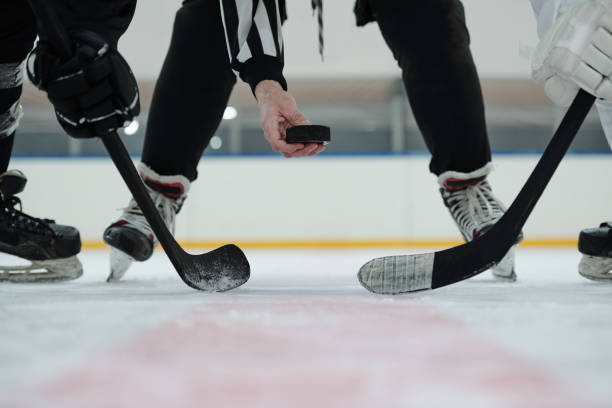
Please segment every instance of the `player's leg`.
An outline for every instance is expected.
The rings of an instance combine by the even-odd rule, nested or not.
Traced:
[[[140,171],[153,199],[169,228],[173,232],[175,215],[179,211],[189,189],[190,183],[197,178],[196,168],[202,154],[219,125],[236,79],[229,62],[218,1],[190,0],[185,2],[177,13],[170,47],[154,92],[147,128]],[[157,242],[151,229],[136,203],[132,200],[119,219],[104,231],[104,240],[111,248],[111,273],[109,280],[120,279],[129,267],[132,260],[142,261],[149,258]]]
[[[439,176],[446,171],[453,171],[469,173],[485,166],[491,159],[484,114],[484,105],[479,80],[469,47],[469,35],[466,27],[462,4],[457,0],[402,1],[392,0],[370,1],[371,7],[384,37],[402,71],[402,77],[414,116],[428,148],[432,154],[430,165],[431,172]]]
[[[26,266],[0,267],[0,280],[25,281],[60,280],[73,279],[82,275],[82,267],[76,256],[80,251],[80,238],[78,230],[72,227],[55,224],[52,220],[35,218],[23,212],[21,208],[21,202],[17,195],[24,189],[27,179],[21,171],[8,169],[15,134],[22,112],[20,101],[23,77],[23,62],[31,49],[37,34],[34,17],[26,1],[18,0],[4,0],[0,16],[0,251],[29,260],[33,264]]]
[[[491,169],[490,162],[491,156],[484,115],[484,104],[477,71],[469,48],[470,38],[465,22],[463,7],[459,0],[399,1],[395,0],[381,0],[373,1],[361,0],[361,7],[369,6],[378,23],[382,33],[401,69],[404,85],[418,126],[432,155],[430,169],[438,178],[443,199],[465,239],[470,240],[487,231],[504,213],[504,208],[493,194],[486,179]],[[513,257],[511,253],[493,272],[498,277],[514,280]]]

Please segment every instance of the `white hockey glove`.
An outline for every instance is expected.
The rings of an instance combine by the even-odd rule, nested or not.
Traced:
[[[610,76],[612,72],[612,0],[588,0],[582,3],[560,6],[556,20],[544,35],[536,48],[532,62],[532,75],[535,80],[545,83],[545,92],[552,101],[561,106],[569,106],[580,88],[600,98],[612,99],[612,82]]]

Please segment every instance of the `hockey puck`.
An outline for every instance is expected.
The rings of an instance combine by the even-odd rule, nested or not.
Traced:
[[[314,143],[325,144],[329,143],[331,139],[330,134],[330,129],[328,126],[316,125],[299,125],[288,128],[286,134],[286,142],[290,144],[295,143]]]

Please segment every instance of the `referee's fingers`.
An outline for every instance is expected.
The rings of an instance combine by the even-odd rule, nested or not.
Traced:
[[[299,125],[310,125],[311,123],[302,113],[297,110],[295,110],[295,111],[288,115],[286,117],[289,123],[294,126]]]

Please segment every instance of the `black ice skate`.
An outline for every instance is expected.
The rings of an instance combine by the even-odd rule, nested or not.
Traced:
[[[487,164],[486,166],[470,173],[446,172],[439,176],[440,191],[443,199],[466,242],[468,242],[485,233],[505,214],[506,208],[494,194],[486,178],[491,170],[491,165]],[[516,245],[514,245],[499,264],[491,268],[494,277],[502,280],[515,281],[516,277],[514,262],[514,256]],[[521,233],[517,240],[517,245],[523,238]]]
[[[586,278],[597,281],[605,281],[612,282],[612,222],[604,222],[597,228],[591,228],[582,230],[579,235],[578,248],[583,255],[579,264],[579,274]]]
[[[19,170],[10,170],[0,175],[0,252],[16,256],[31,261],[31,265],[21,266],[0,266],[0,281],[25,282],[34,282],[55,281],[76,279],[82,275],[83,269],[81,264],[76,255],[80,252],[81,246],[80,236],[77,228],[56,224],[53,220],[36,218],[21,212],[21,200],[15,195],[24,190],[27,179]]]
[[[136,202],[132,198],[129,204],[123,211],[121,217],[104,231],[103,239],[110,247],[111,272],[107,280],[109,282],[121,279],[133,261],[144,261],[150,258],[158,242],[150,226]],[[150,194],[152,200],[171,233],[174,234],[175,218],[187,196],[190,185],[189,179],[181,175],[163,176],[158,174],[144,164],[139,164],[139,173]]]

